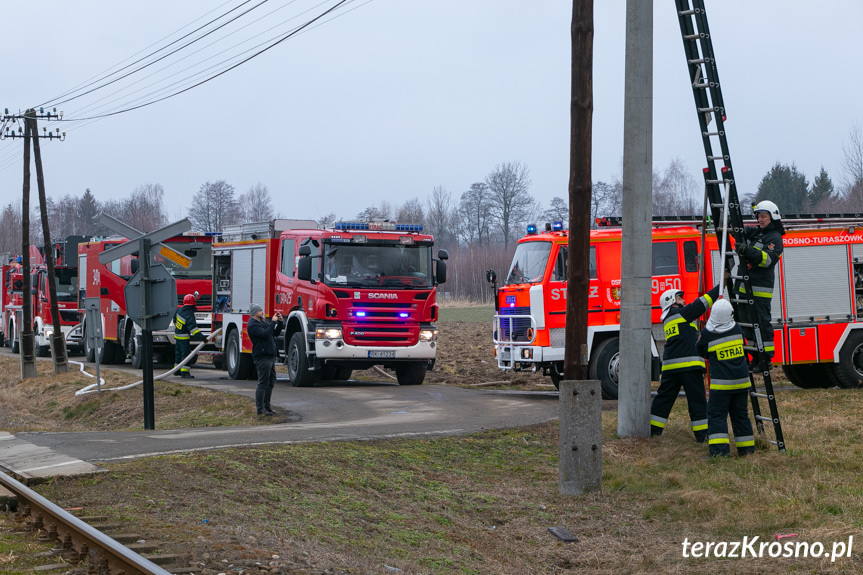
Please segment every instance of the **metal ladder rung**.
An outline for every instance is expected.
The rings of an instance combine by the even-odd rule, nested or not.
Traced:
[[[708,161],[718,161],[720,160],[725,161],[729,160],[727,156],[708,156]]]
[[[756,416],[755,415],[755,419],[759,421],[764,421],[773,422],[773,419],[769,417],[765,417],[760,415]]]
[[[704,132],[701,134],[705,137],[714,136],[719,136],[724,135],[724,132]]]
[[[692,34],[690,35],[685,35],[682,37],[686,40],[697,40],[701,38],[701,34]]]
[[[769,396],[765,394],[757,392],[751,392],[750,394],[751,396],[760,398],[769,399]]]
[[[688,16],[698,13],[693,9],[689,9],[691,10],[679,11],[679,15],[682,16]]]
[[[688,60],[689,65],[690,64],[702,64],[707,62],[709,61],[703,58],[698,58],[700,59],[692,59]]]

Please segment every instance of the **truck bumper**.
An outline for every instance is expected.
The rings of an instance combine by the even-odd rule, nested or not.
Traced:
[[[359,360],[384,363],[388,361],[411,360],[433,360],[436,356],[436,341],[420,342],[412,346],[404,347],[350,346],[341,340],[318,340],[315,346],[315,351],[318,358],[324,360]]]

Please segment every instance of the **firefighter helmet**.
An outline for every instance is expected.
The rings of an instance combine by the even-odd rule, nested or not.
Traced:
[[[734,326],[733,311],[733,307],[729,300],[723,298],[718,300],[711,308],[710,316],[705,328],[715,333],[723,333],[729,330]]]
[[[761,211],[768,212],[770,215],[772,220],[777,221],[781,220],[781,216],[777,205],[771,201],[767,200],[764,200],[754,205],[752,210],[754,215]]]
[[[680,290],[676,289],[667,289],[660,297],[660,306],[662,310],[661,318],[659,319],[664,320],[671,306],[675,303],[677,294],[680,294],[682,296],[684,292]]]
[[[184,296],[183,301],[183,305],[195,305],[196,303],[196,299],[194,295],[192,294],[188,294]]]

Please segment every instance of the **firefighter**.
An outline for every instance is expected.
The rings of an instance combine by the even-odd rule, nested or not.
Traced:
[[[713,457],[726,457],[730,455],[730,442],[728,432],[728,419],[730,415],[738,455],[744,456],[755,452],[752,426],[748,413],[748,391],[751,385],[744,347],[743,329],[734,321],[732,305],[727,299],[720,299],[713,307],[710,316],[697,344],[698,353],[709,360],[710,395],[707,406],[709,455]]]
[[[176,313],[174,320],[175,334],[175,366],[181,363],[189,354],[191,350],[190,339],[194,339],[198,341],[204,341],[205,337],[197,326],[195,318],[196,306],[196,297],[192,294],[188,294],[184,296],[183,305]],[[180,368],[179,376],[182,378],[195,378],[190,372],[190,370],[187,364]]]
[[[718,298],[720,286],[718,285],[686,306],[682,290],[668,289],[660,296],[661,316],[665,337],[660,384],[657,394],[651,405],[651,436],[661,435],[667,423],[667,419],[681,388],[685,391],[691,423],[691,428],[697,442],[703,443],[707,437],[706,397],[704,387],[703,375],[705,370],[705,361],[697,354],[696,347],[698,333],[695,320],[705,313]]]
[[[774,269],[780,260],[783,249],[782,237],[785,233],[778,207],[771,201],[765,200],[753,205],[753,211],[758,223],[757,227],[744,227],[744,241],[737,244],[734,250],[740,255],[741,263],[747,265],[756,315],[763,346],[768,358],[772,358],[774,354],[774,333],[771,321],[772,316],[771,309],[774,286]],[[755,331],[750,327],[744,327],[744,336],[753,346],[755,342]],[[742,294],[746,294],[746,287],[741,281],[736,289]],[[752,368],[758,368],[757,360],[753,359],[750,364]],[[746,316],[740,316],[740,306],[738,306],[738,321]],[[760,366],[763,370],[769,366]]]

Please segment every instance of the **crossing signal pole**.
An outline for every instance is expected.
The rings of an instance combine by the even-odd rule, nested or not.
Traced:
[[[0,139],[15,139],[20,137],[24,139],[24,174],[22,208],[23,289],[24,293],[20,330],[21,378],[36,377],[35,360],[35,340],[33,329],[32,289],[30,272],[29,207],[30,185],[30,140],[32,139],[33,151],[36,168],[43,236],[45,244],[45,259],[50,300],[50,308],[53,324],[51,343],[54,373],[64,373],[68,371],[68,361],[64,335],[61,328],[57,300],[55,276],[55,264],[49,227],[44,179],[41,158],[40,139],[65,141],[65,132],[61,134],[59,128],[54,133],[43,129],[43,135],[39,136],[37,119],[58,120],[62,117],[62,111],[58,114],[56,110],[46,112],[41,107],[38,112],[34,109],[29,109],[22,115],[10,114],[7,108],[0,119],[7,127],[0,135]],[[18,132],[8,127],[12,122],[18,125]],[[20,125],[21,121],[24,125],[23,134]]]

